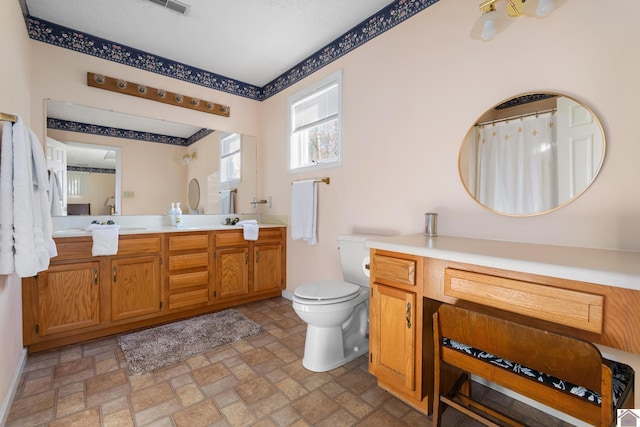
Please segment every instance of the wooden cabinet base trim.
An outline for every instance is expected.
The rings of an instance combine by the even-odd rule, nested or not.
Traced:
[[[26,341],[24,345],[28,346],[28,352],[33,353],[91,340],[108,336],[161,325],[162,324],[219,311],[229,308],[248,303],[281,296],[281,290],[267,294],[263,294],[258,296],[252,296],[231,301],[220,302],[215,305],[196,308],[147,319],[119,325],[111,325],[90,331],[77,333],[77,331],[69,335],[53,338],[46,338],[33,337],[32,342]]]

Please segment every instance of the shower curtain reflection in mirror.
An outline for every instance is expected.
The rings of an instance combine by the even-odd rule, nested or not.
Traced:
[[[479,202],[497,211],[513,214],[532,214],[546,211],[558,207],[558,178],[556,136],[556,116],[553,111],[515,119],[497,121],[476,126],[477,171],[476,184],[476,196]]]

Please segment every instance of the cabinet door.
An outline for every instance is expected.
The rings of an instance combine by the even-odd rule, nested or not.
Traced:
[[[282,245],[277,244],[271,245],[256,245],[254,248],[254,270],[253,291],[256,293],[278,290],[282,288]]]
[[[414,293],[384,285],[375,284],[372,286],[373,292],[370,302],[370,326],[371,330],[370,349],[370,370],[384,384],[399,391],[415,391],[416,346],[415,321],[416,294]]]
[[[38,317],[37,325],[40,336],[97,325],[100,321],[99,312],[99,262],[87,262],[78,264],[58,265],[51,265],[47,271],[39,274],[37,282]]]
[[[160,267],[159,256],[147,256],[112,259],[111,264],[111,317],[113,321],[132,318],[160,312],[160,277],[159,273]]]
[[[239,248],[232,248],[220,249],[216,251],[216,269],[217,285],[214,298],[218,300],[242,296],[249,294],[249,275],[248,271],[249,247],[241,247]]]

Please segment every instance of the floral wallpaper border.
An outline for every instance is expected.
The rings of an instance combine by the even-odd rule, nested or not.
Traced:
[[[396,0],[349,31],[275,79],[263,87],[259,87],[161,57],[85,33],[52,23],[26,14],[25,19],[30,39],[39,41],[152,72],[205,87],[260,101],[267,99],[367,42],[437,2],[439,0]]]
[[[78,166],[67,166],[67,171],[86,172],[93,173],[116,174],[116,169],[102,168],[84,167]]]
[[[52,118],[47,118],[47,128],[52,129],[73,132],[104,136],[145,141],[150,142],[161,143],[182,146],[188,146],[210,134],[215,131],[208,129],[202,129],[187,138],[176,137],[167,135],[123,129],[70,121]]]

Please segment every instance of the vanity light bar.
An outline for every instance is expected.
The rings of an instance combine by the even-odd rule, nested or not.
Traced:
[[[230,117],[230,107],[223,105],[167,91],[150,87],[144,85],[110,77],[90,72],[87,72],[87,85],[93,87],[143,98],[154,101],[217,115],[225,117]]]

